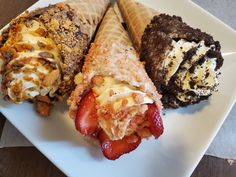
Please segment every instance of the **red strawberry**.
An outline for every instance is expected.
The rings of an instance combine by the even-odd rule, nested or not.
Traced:
[[[141,138],[137,134],[133,134],[129,136],[127,136],[120,140],[115,140],[113,141],[109,139],[109,138],[104,131],[101,130],[99,133],[98,137],[100,142],[102,151],[105,157],[109,159],[110,160],[114,160],[118,158],[122,155],[130,152],[137,148],[138,146],[141,142]]]
[[[75,121],[75,125],[77,130],[83,135],[92,135],[98,132],[99,127],[98,124],[96,107],[96,99],[92,91],[89,91],[82,99],[80,102]]]
[[[147,118],[151,125],[150,126],[150,130],[153,135],[155,138],[156,139],[162,134],[164,129],[162,119],[159,111],[155,104],[149,104],[148,107],[148,109],[145,114]]]

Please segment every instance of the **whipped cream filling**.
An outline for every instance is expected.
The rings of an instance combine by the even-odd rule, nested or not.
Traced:
[[[122,139],[126,135],[129,123],[135,115],[143,115],[147,109],[146,104],[150,104],[154,102],[147,94],[139,90],[135,87],[131,86],[126,83],[116,80],[110,77],[103,77],[104,80],[102,84],[93,88],[93,92],[97,95],[96,99],[100,109],[98,109],[98,116],[99,124],[106,133],[110,138],[111,140],[115,140]],[[115,116],[108,119],[102,115],[106,115],[106,111],[108,111],[110,116]],[[105,109],[109,108],[109,110]],[[106,106],[109,105],[109,107]]]
[[[176,74],[176,78],[175,83],[184,91],[178,93],[177,98],[184,102],[188,101],[193,98],[189,95],[186,95],[187,92],[194,92],[198,96],[209,96],[218,84],[217,74],[219,74],[215,71],[216,65],[216,58],[209,58],[205,56],[204,62],[200,64],[196,64],[201,58],[201,57],[205,55],[209,49],[215,46],[206,47],[203,40],[198,43],[194,42],[189,42],[181,38],[178,42],[172,40],[172,49],[167,55],[164,65],[166,73],[164,79],[165,84],[167,85],[172,76]],[[195,47],[197,48],[196,52],[191,59],[187,61],[181,65],[183,59],[186,52]],[[195,64],[193,71],[189,69]],[[182,69],[178,70],[180,66],[180,64]]]
[[[127,102],[126,106],[129,107],[136,105],[138,105],[148,103],[153,103],[153,101],[147,94],[143,92],[138,90],[138,89],[123,82],[118,81],[114,79],[111,77],[104,77],[104,81],[102,85],[100,86],[95,86],[93,89],[94,92],[98,95],[97,100],[100,104],[101,106],[105,105],[109,103],[112,103],[115,111],[119,110],[122,106],[122,99],[126,99],[128,101]],[[137,95],[142,97],[144,99],[139,102],[135,101],[134,95]]]
[[[219,84],[218,81],[217,77],[218,73],[214,70],[216,66],[216,58],[211,59],[207,58],[201,66],[199,65],[194,68],[194,72],[193,73],[189,72],[189,71],[185,73],[185,78],[182,82],[182,89],[186,91],[190,91],[194,92],[196,96],[207,96],[211,94],[215,89],[215,87]],[[178,93],[177,98],[182,101],[184,102],[189,101],[190,98],[191,100],[191,97],[181,93]],[[194,82],[194,86],[193,83],[192,85],[190,81]]]
[[[20,24],[18,32],[17,30],[17,35],[20,36],[20,40],[14,40],[14,36],[9,35],[9,39],[6,42],[6,46],[10,48],[18,46],[17,51],[17,56],[8,63],[6,67],[11,68],[11,72],[7,73],[8,85],[7,89],[7,93],[11,100],[16,103],[20,103],[26,100],[31,99],[38,95],[44,96],[48,94],[53,97],[55,92],[58,88],[60,83],[60,55],[55,43],[52,39],[46,36],[47,30],[41,22],[35,20],[31,20],[29,25]],[[17,69],[13,68],[17,67]]]
[[[197,46],[198,45],[194,42],[189,42],[183,39],[180,39],[180,40],[176,42],[177,41],[172,40],[172,50],[168,52],[166,59],[164,61],[164,67],[166,72],[165,75],[164,80],[167,86],[167,84],[170,79],[177,71],[180,65],[183,60],[184,54],[192,48]]]

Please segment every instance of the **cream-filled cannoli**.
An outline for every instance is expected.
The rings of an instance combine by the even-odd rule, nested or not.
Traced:
[[[219,70],[223,63],[223,59],[220,51],[221,47],[219,42],[214,40],[212,36],[197,29],[191,27],[182,21],[181,17],[166,15],[168,14],[161,14],[143,5],[132,0],[118,0],[118,5],[129,30],[137,50],[140,52],[140,57],[142,61],[145,61],[145,67],[150,77],[159,91],[162,95],[162,101],[165,108],[177,108],[200,102],[200,101],[208,98],[216,88],[218,85],[218,80]]]
[[[68,0],[61,3],[38,9],[30,12],[26,12],[15,19],[10,23],[9,27],[4,30],[0,37],[0,62],[1,73],[3,77],[2,82],[2,93],[4,98],[16,103],[21,103],[28,100],[36,102],[36,108],[39,113],[44,116],[48,115],[53,99],[60,99],[68,95],[74,88],[74,76],[80,69],[81,63],[91,39],[109,4],[109,0]]]
[[[114,160],[118,158],[123,154],[127,153],[137,148],[143,138],[148,138],[151,136],[158,138],[163,132],[163,128],[161,116],[162,105],[160,101],[161,96],[157,92],[155,86],[149,78],[145,71],[144,66],[139,60],[138,56],[130,41],[127,33],[124,29],[114,11],[113,8],[109,8],[100,26],[94,42],[91,46],[88,54],[85,58],[85,63],[82,72],[75,77],[75,81],[77,84],[76,88],[72,93],[68,101],[70,107],[69,111],[70,117],[74,119],[76,128],[82,135],[99,141],[104,155],[109,159]]]

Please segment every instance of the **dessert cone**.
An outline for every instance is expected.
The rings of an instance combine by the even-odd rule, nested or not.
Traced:
[[[82,135],[90,140],[99,142],[102,151],[105,157],[110,160],[114,160],[118,158],[122,155],[130,152],[136,149],[141,142],[141,138],[147,138],[153,135],[156,139],[162,134],[164,129],[162,123],[161,116],[156,116],[161,113],[162,105],[160,101],[161,96],[158,93],[155,87],[145,70],[144,65],[139,59],[139,57],[130,40],[127,32],[123,27],[119,18],[113,8],[109,8],[101,24],[95,37],[95,41],[91,46],[87,55],[86,55],[82,73],[77,74],[75,81],[77,85],[75,89],[68,100],[69,110],[70,117],[74,119],[76,128]],[[158,125],[154,122],[146,122],[146,110],[149,114],[150,110],[158,119],[154,118]],[[157,126],[158,133],[151,130],[152,126]],[[141,118],[141,121],[137,121],[136,117]],[[95,128],[91,131],[92,123]],[[94,116],[91,122],[92,113]],[[118,148],[121,146],[126,148]],[[108,148],[107,143],[110,143]]]
[[[57,45],[63,58],[62,73],[62,82],[58,91],[61,100],[65,95],[71,92],[74,87],[74,78],[75,74],[81,70],[83,62],[81,62],[87,50],[91,40],[95,32],[97,27],[101,21],[105,13],[110,2],[109,0],[68,0],[50,7],[49,6],[48,13],[39,17],[44,21],[46,26]]]
[[[121,22],[115,13],[114,9],[113,8],[109,8],[100,26],[96,36],[95,39],[94,43],[113,42],[117,42],[126,45],[130,46],[132,45],[127,32],[126,32],[121,23]]]
[[[21,103],[30,100],[35,102],[37,111],[44,116],[48,116],[51,105],[59,99],[62,99],[74,89],[74,75],[81,70],[82,61],[98,25],[102,19],[111,0],[67,0],[62,2],[51,5],[26,12],[12,21],[7,29],[0,34],[0,62],[5,64],[1,69],[1,73],[3,77],[2,88],[2,95],[7,99],[15,103]],[[14,70],[17,65],[17,71]],[[14,76],[17,72],[17,77]],[[15,47],[17,45],[17,51]]]
[[[150,22],[152,18],[156,15],[158,15],[160,14],[156,11],[152,9],[147,7],[144,5],[134,1],[135,0],[117,0],[118,5],[125,22],[126,22],[131,37],[134,43],[136,49],[139,51],[141,44],[141,39],[143,34],[146,27]]]
[[[161,96],[158,94],[154,85],[151,81],[146,72],[143,64],[139,60],[138,54],[134,48],[126,30],[123,27],[116,13],[113,8],[109,8],[106,13],[95,37],[94,43],[91,46],[88,53],[85,58],[85,61],[83,66],[82,73],[78,73],[75,78],[76,87],[68,100],[68,105],[70,106],[69,113],[70,117],[75,119],[77,110],[81,99],[83,95],[84,91],[91,87],[92,79],[95,76],[102,76],[111,77],[119,81],[125,82],[129,84],[138,88],[142,88],[143,91],[151,96],[160,109],[163,107],[160,101]]]
[[[114,12],[115,12],[119,20],[122,24],[125,23],[125,22],[123,18],[117,3],[116,1],[113,5]]]
[[[99,24],[110,2],[109,0],[68,0],[63,3],[70,5],[74,10],[77,16],[75,20],[76,21],[80,24],[82,32],[88,35],[89,39],[91,40],[92,37],[95,32],[96,29],[98,24]],[[81,20],[83,24],[81,26]]]

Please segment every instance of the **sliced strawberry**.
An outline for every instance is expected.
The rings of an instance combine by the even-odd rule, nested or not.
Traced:
[[[141,143],[141,139],[137,134],[133,134],[129,136],[127,136],[120,140],[115,140],[113,141],[109,139],[109,138],[104,131],[101,130],[99,133],[98,137],[100,142],[102,151],[105,157],[111,160],[114,160],[118,158],[122,155],[130,152],[137,148],[140,143]]]
[[[162,119],[159,111],[155,104],[149,104],[148,107],[148,109],[145,114],[147,118],[150,123],[150,130],[153,135],[155,138],[156,139],[163,133],[164,129]]]
[[[99,127],[98,124],[96,106],[96,99],[92,91],[89,91],[82,99],[80,102],[75,121],[75,125],[77,130],[83,135],[92,135],[98,132]]]

